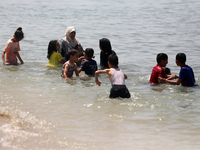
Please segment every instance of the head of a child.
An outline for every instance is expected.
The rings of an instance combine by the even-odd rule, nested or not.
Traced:
[[[156,59],[158,64],[162,67],[165,67],[166,66],[168,62],[168,58],[167,54],[163,53],[159,53],[159,55],[158,53]]]
[[[15,41],[17,41],[18,42],[24,38],[24,34],[21,27],[17,28],[17,29],[14,34]]]
[[[81,44],[77,44],[75,47],[76,51],[77,49],[80,56],[83,52],[83,48]]]
[[[48,53],[47,58],[50,59],[50,57],[54,50],[56,52],[60,50],[60,45],[58,41],[56,40],[52,40],[49,42],[48,49]]]
[[[185,65],[186,59],[186,55],[183,53],[178,53],[176,56],[176,64],[179,66]]]
[[[79,57],[78,52],[78,50],[74,49],[71,49],[68,53],[69,60],[72,62],[77,62],[78,60],[78,55]]]
[[[108,53],[112,51],[112,49],[111,45],[110,40],[106,38],[103,38],[99,40],[99,46],[101,50],[105,53]]]
[[[109,55],[108,60],[108,64],[111,69],[111,67],[118,68],[118,56],[114,54],[110,54],[112,55]]]
[[[167,67],[165,67],[164,70],[167,75],[171,75],[171,72],[169,68]]]
[[[86,59],[91,59],[92,58],[94,54],[94,50],[91,48],[86,48],[85,53],[84,54]]]

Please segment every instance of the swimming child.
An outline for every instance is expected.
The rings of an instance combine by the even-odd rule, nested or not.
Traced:
[[[46,53],[48,53],[47,57],[49,60],[49,61],[48,65],[51,66],[58,66],[59,64],[63,64],[65,62],[61,54],[59,53],[58,52],[60,48],[60,45],[58,41],[56,40],[51,40],[49,43],[48,48],[48,52]]]
[[[103,73],[107,73],[107,75],[109,78],[112,85],[112,87],[110,91],[110,98],[115,98],[119,97],[124,98],[130,98],[130,94],[125,84],[125,79],[127,79],[127,75],[123,73],[121,69],[119,68],[118,67],[118,59],[117,55],[113,54],[111,54],[108,58],[108,65],[110,69],[99,70],[95,72],[95,80],[96,84],[100,86],[101,84],[101,83],[98,79],[98,75]]]
[[[179,65],[181,69],[177,80],[176,81],[172,81],[168,79],[161,78],[159,78],[163,81],[171,84],[178,85],[181,83],[182,86],[187,86],[189,87],[197,85],[196,83],[195,85],[195,80],[193,70],[191,67],[185,64],[186,60],[186,55],[183,53],[178,53],[176,56],[176,63],[178,67]]]
[[[97,71],[98,67],[97,69],[97,64],[95,60],[92,59],[94,54],[94,50],[91,48],[87,48],[86,51],[85,49],[84,58],[87,60],[82,62],[80,67],[78,71],[80,73],[81,71],[85,71],[85,74],[90,76],[94,76],[95,75],[95,71]]]
[[[73,49],[68,52],[69,58],[69,60],[68,61],[64,63],[61,76],[69,80],[72,80],[69,78],[73,76],[73,72],[75,72],[76,76],[80,76],[79,75],[76,63],[78,60],[78,51],[74,49]]]
[[[103,38],[99,40],[99,47],[101,51],[100,54],[100,66],[103,68],[109,68],[108,63],[108,59],[109,55],[114,54],[116,54],[114,50],[113,52],[111,45],[110,40],[106,38]]]
[[[19,53],[20,49],[19,41],[21,41],[24,37],[24,32],[23,34],[22,29],[20,26],[15,32],[12,38],[8,40],[5,48],[3,52],[2,53],[2,60],[4,65],[18,65],[17,58],[18,58],[22,65],[24,63],[22,59],[21,58]],[[5,57],[5,53],[6,55],[6,60]]]
[[[159,55],[158,53],[156,58],[157,62],[157,65],[153,68],[149,82],[150,83],[154,84],[159,83],[163,82],[159,79],[159,77],[166,78],[168,77],[163,68],[164,66],[165,68],[168,62],[168,58],[167,54],[163,53],[159,53]]]

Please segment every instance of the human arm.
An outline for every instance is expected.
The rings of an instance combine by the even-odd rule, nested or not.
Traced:
[[[64,68],[63,77],[66,79],[71,81],[71,80],[67,75],[68,70],[69,66],[67,63]]]
[[[80,65],[81,63],[85,58],[86,57],[82,56],[78,58],[77,64]]]
[[[167,80],[169,80],[174,79],[180,77],[177,75],[167,75]]]
[[[78,71],[79,74],[82,70],[82,68],[79,68]]]
[[[3,65],[5,65],[5,51],[2,52],[2,57]]]
[[[80,76],[77,68],[77,65],[75,63],[75,73],[77,77]]]
[[[169,83],[175,85],[179,85],[180,84],[182,79],[179,79],[179,78],[175,81],[163,78],[159,77],[159,79],[163,82]]]
[[[124,74],[124,78],[127,79],[128,78],[126,74]]]
[[[19,52],[18,51],[16,55],[17,57],[21,63],[21,64],[25,64],[24,63],[20,56]]]
[[[101,84],[101,83],[98,79],[98,75],[100,74],[107,73],[109,77],[109,73],[110,69],[106,69],[104,70],[99,70],[95,72],[95,82],[99,87]]]

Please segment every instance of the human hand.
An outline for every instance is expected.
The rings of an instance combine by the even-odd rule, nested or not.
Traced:
[[[166,81],[166,79],[161,77],[158,77],[158,82],[162,83]]]
[[[101,82],[97,80],[95,81],[98,86],[102,85],[101,84]]]

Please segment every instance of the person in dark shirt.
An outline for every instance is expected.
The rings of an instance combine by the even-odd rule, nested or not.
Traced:
[[[178,67],[179,65],[181,69],[177,80],[176,81],[172,81],[168,79],[160,78],[160,80],[161,80],[168,83],[176,85],[179,85],[181,83],[182,86],[193,87],[191,86],[195,86],[198,84],[195,84],[195,81],[193,69],[189,66],[185,64],[186,60],[186,55],[183,53],[178,53],[176,56],[176,63]]]
[[[89,76],[94,76],[95,74],[95,70],[96,72],[98,68],[97,65],[96,61],[92,59],[92,58],[94,54],[94,50],[91,48],[87,48],[84,53],[84,57],[86,60],[82,62],[80,67],[78,71],[80,73],[81,71],[85,71],[85,74]]]
[[[101,51],[100,54],[100,65],[102,69],[107,68],[109,68],[108,63],[108,59],[109,55],[114,54],[116,55],[115,51],[113,51],[111,45],[110,40],[106,38],[103,38],[99,40],[99,47]]]

